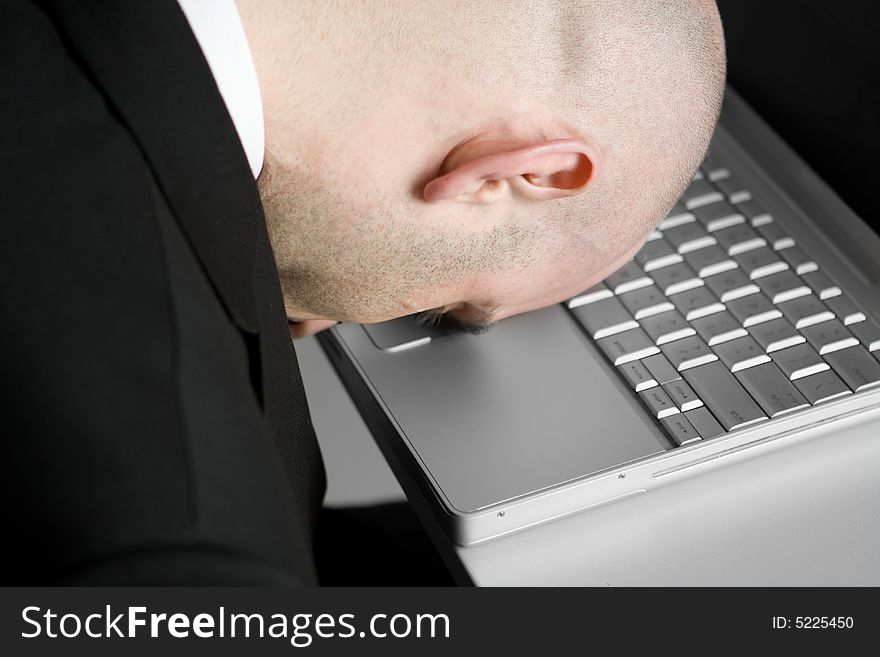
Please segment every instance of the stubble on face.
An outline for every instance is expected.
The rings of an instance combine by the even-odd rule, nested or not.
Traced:
[[[324,318],[345,321],[376,322],[463,300],[450,297],[454,290],[464,288],[479,273],[496,273],[510,266],[523,266],[531,260],[537,228],[520,223],[501,225],[482,230],[463,227],[429,226],[416,215],[419,201],[400,200],[383,204],[350,198],[343,193],[348,188],[324,183],[315,173],[281,165],[270,157],[258,181],[269,233],[289,318]]]

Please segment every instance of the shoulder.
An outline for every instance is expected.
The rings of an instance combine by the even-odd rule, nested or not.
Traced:
[[[43,13],[26,3],[6,2],[0,9],[0,45],[5,64],[0,69],[0,187],[4,199],[0,248],[0,342],[4,365],[4,434],[13,436],[7,455],[14,469],[4,480],[17,501],[6,511],[7,551],[17,572],[4,571],[3,578],[33,583],[76,573],[116,572],[143,573],[142,582],[163,568],[201,569],[207,579],[223,563],[241,563],[243,581],[262,581],[272,573],[310,573],[310,556],[295,516],[290,490],[252,386],[247,346],[216,295],[215,282],[198,260],[158,182],[140,141],[93,77],[70,52],[70,42]],[[197,194],[211,191],[188,182],[186,169],[164,171]]]

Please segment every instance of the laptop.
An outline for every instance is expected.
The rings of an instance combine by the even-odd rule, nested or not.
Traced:
[[[321,344],[408,495],[425,500],[451,540],[461,545],[475,544],[650,491],[664,485],[808,439],[805,429],[865,414],[865,431],[880,435],[880,239],[732,90],[728,88],[719,124],[703,164],[678,203],[659,224],[635,258],[598,285],[556,306],[503,320],[483,335],[454,333],[405,318],[372,325],[341,324],[320,335]]]

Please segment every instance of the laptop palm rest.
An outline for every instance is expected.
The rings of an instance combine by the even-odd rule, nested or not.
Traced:
[[[411,340],[407,349],[388,348],[388,332],[345,324],[334,329],[402,433],[402,437],[438,492],[455,511],[471,512],[669,449],[674,445],[651,423],[632,395],[589,342],[563,307],[557,306],[504,320],[483,335],[436,335],[429,341]]]

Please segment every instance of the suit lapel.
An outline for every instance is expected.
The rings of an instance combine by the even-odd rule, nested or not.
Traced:
[[[306,536],[313,532],[324,491],[324,472],[285,319],[280,287],[256,184],[230,118],[199,47],[176,1],[141,0],[72,2],[68,0],[43,0],[43,5],[85,70],[93,76],[108,102],[139,143],[177,219],[229,315],[244,333],[251,363],[253,387],[263,403],[264,417],[273,429],[276,445],[292,489]]]
[[[169,203],[228,313],[241,329],[258,333],[258,321],[254,297],[254,272],[259,226],[264,220],[258,192],[236,132],[209,69],[177,3],[134,0],[115,2],[108,0],[74,3],[63,0],[47,0],[46,7],[62,33],[69,35],[68,44],[105,93],[108,103],[120,116],[142,148]]]

